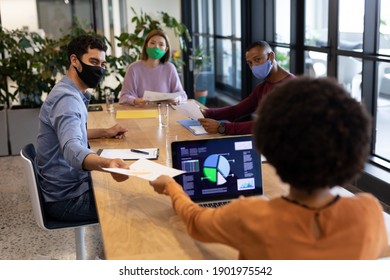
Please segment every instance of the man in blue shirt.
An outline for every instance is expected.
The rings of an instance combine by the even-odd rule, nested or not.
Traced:
[[[66,76],[57,83],[48,96],[41,108],[39,118],[39,129],[37,143],[37,160],[39,176],[43,193],[45,212],[52,218],[64,221],[83,221],[98,220],[90,176],[90,171],[95,170],[102,171],[102,167],[110,167],[129,168],[122,159],[110,159],[101,157],[89,149],[88,139],[105,137],[110,138],[122,138],[127,130],[119,124],[107,129],[87,129],[87,122],[88,114],[87,109],[91,96],[87,89],[96,87],[103,77],[106,65],[105,54],[107,47],[102,41],[92,36],[82,35],[72,40],[68,46],[68,56],[69,68]],[[115,180],[122,181],[129,177],[121,175],[112,175]]]

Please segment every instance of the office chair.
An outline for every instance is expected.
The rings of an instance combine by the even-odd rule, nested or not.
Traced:
[[[46,216],[43,206],[43,198],[41,189],[39,185],[36,162],[35,161],[36,153],[34,145],[30,143],[23,147],[20,153],[23,160],[28,189],[35,219],[39,227],[45,230],[53,230],[67,228],[74,228],[75,232],[76,255],[76,259],[81,260],[86,259],[84,234],[84,226],[98,223],[98,221],[94,220],[86,222],[65,222],[53,220]]]

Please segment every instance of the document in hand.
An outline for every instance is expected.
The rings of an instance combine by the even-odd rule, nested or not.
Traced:
[[[130,176],[135,176],[150,181],[154,180],[161,175],[166,175],[172,177],[185,173],[185,171],[180,170],[168,167],[164,165],[159,164],[146,159],[139,159],[128,168],[130,169],[114,168],[103,168],[103,170],[114,173],[117,173]]]
[[[201,135],[208,134],[208,133],[203,127],[198,120],[179,120],[178,122],[186,128],[195,135]]]
[[[181,92],[171,93],[163,93],[161,92],[147,91],[148,90],[144,91],[143,99],[153,102],[170,100],[174,99],[180,96],[181,96]]]
[[[194,120],[197,120],[204,117],[199,107],[195,102],[196,101],[188,101],[188,102],[178,105],[173,105],[173,108],[187,117],[188,117]]]

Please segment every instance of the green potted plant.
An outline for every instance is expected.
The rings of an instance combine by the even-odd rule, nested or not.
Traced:
[[[29,32],[22,30],[11,30],[1,29],[0,40],[0,52],[3,54],[0,62],[0,69],[1,80],[7,82],[2,85],[2,100],[7,107],[7,113],[8,137],[11,148],[11,154],[18,154],[25,141],[35,141],[38,125],[38,119],[39,109],[32,110],[23,108],[38,108],[41,103],[40,97],[44,91],[39,91],[39,86],[44,86],[48,88],[50,84],[47,73],[44,71],[45,63],[40,61],[42,58],[39,53],[43,44],[42,39],[38,34]],[[19,100],[20,106],[13,105]]]
[[[0,31],[0,51],[2,54],[0,62],[0,80],[7,82],[1,85],[1,100],[7,107],[7,111],[8,137],[12,154],[18,154],[21,148],[29,142],[35,143],[38,130],[38,121],[39,109],[43,102],[42,97],[44,94],[48,94],[57,81],[57,75],[65,75],[66,67],[66,51],[64,52],[66,45],[65,40],[56,40],[41,37],[38,33],[18,29],[14,30],[7,30],[3,28]]]

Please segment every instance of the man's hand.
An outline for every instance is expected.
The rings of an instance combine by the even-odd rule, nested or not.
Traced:
[[[108,167],[111,168],[122,168],[127,169],[129,168],[127,164],[121,159],[117,159],[119,158],[115,159],[112,159],[110,162]],[[115,181],[120,182],[127,180],[129,177],[129,176],[116,173],[111,173],[111,175]]]
[[[204,118],[202,119],[198,119],[198,120],[204,128],[208,133],[214,134],[218,132],[218,128],[220,124],[220,122],[213,119],[208,118]]]
[[[153,181],[150,181],[149,183],[154,189],[156,193],[163,194],[168,195],[168,194],[165,189],[167,184],[172,181],[174,181],[175,180],[170,177],[165,175],[162,175]]]
[[[112,127],[107,129],[108,138],[113,138],[122,139],[125,135],[126,132],[128,132],[128,129],[124,128],[121,124],[118,123]]]

